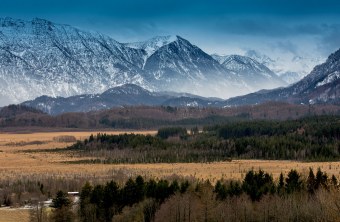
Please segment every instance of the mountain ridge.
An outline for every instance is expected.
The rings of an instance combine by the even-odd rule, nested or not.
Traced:
[[[309,104],[329,102],[339,103],[340,93],[340,49],[330,55],[326,61],[322,64],[315,66],[311,73],[306,76],[300,81],[285,88],[281,88],[265,91],[261,91],[229,99],[225,102],[230,105],[254,104],[261,103],[272,100],[273,101],[286,101],[296,103],[300,103]]]
[[[211,106],[216,107],[220,107],[222,103],[221,99],[214,100],[210,98],[204,98],[199,96],[187,94],[159,92],[151,92],[137,85],[131,84],[126,84],[124,85],[115,87],[107,90],[100,94],[90,94],[78,95],[65,98],[63,97],[58,97],[40,96],[35,99],[21,103],[22,106],[35,108],[49,114],[54,115],[70,112],[84,112],[95,111],[117,107],[134,106],[139,106],[143,105],[150,106],[167,106],[190,107],[206,107]]]
[[[318,58],[311,57],[308,55],[300,56],[296,55],[291,58],[281,58],[283,57],[272,58],[262,53],[255,50],[247,50],[244,55],[245,56],[252,58],[266,66],[284,80],[290,84],[292,84],[300,80],[312,71],[315,66],[324,62],[325,62],[325,58],[317,57]]]
[[[67,25],[60,25],[41,19],[34,19],[28,23],[7,18],[0,20],[0,29],[1,33],[0,46],[0,67],[2,68],[0,72],[0,78],[2,83],[0,93],[5,98],[4,94],[14,101],[18,101],[42,95],[42,93],[54,96],[71,96],[77,94],[90,93],[94,91],[93,89],[104,90],[110,86],[129,82],[142,85],[146,88],[152,89],[140,74],[144,72],[139,67],[144,62],[141,58],[144,53],[143,51],[125,47],[116,41],[106,36],[82,31]],[[13,85],[17,88],[16,92],[12,94],[10,89]],[[27,96],[25,92],[31,92]]]
[[[216,60],[220,62],[225,68],[239,76],[239,79],[243,81],[248,85],[254,88],[263,88],[263,89],[276,87],[288,85],[287,83],[280,78],[271,70],[263,64],[251,58],[246,56],[236,55],[231,55],[221,56],[214,54],[211,56]]]
[[[243,94],[258,90],[258,88],[250,86],[244,81],[240,81],[239,76],[233,72],[229,71],[201,49],[179,36],[159,37],[145,45],[141,44],[128,47],[128,43],[120,43],[106,35],[84,31],[68,25],[57,24],[47,20],[36,18],[30,21],[26,21],[3,17],[0,21],[0,106],[12,103],[18,103],[33,99],[42,95],[68,97],[76,95],[101,93],[110,88],[129,83],[138,85],[151,91],[170,91],[187,92],[207,97],[222,97],[226,98]],[[146,51],[153,48],[154,52],[150,54]]]

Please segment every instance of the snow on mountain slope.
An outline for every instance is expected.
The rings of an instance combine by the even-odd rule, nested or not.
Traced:
[[[287,83],[277,76],[277,75],[264,65],[255,60],[245,56],[235,55],[220,56],[215,54],[211,56],[216,60],[220,62],[226,69],[237,74],[239,78],[243,81],[254,90],[261,88],[263,89],[267,89],[279,87],[287,85]]]
[[[178,36],[156,37],[145,42],[126,44],[120,43],[107,36],[97,33],[86,32],[70,26],[57,24],[41,19],[34,19],[30,21],[26,21],[9,18],[0,19],[0,106],[25,101],[44,95],[55,97],[66,97],[83,94],[98,94],[110,88],[128,83],[135,84],[152,91],[169,91],[186,92],[204,96],[227,98],[256,91],[266,85],[249,78],[225,67],[203,51],[186,40]]]
[[[150,39],[146,41],[140,42],[129,43],[125,43],[126,46],[137,49],[142,49],[146,51],[148,57],[161,47],[177,40],[177,37],[175,36],[170,35],[166,36],[157,36]]]
[[[310,73],[315,66],[322,63],[327,59],[318,57],[317,58],[308,56],[309,55],[303,56],[296,56],[298,55],[293,56],[283,57],[271,58],[264,54],[260,52],[253,50],[248,50],[245,54],[245,56],[249,57],[261,63],[266,66],[279,76],[290,84],[295,82],[301,79],[309,73]],[[296,76],[292,78],[294,72],[294,76]],[[295,75],[298,74],[298,77]]]
[[[77,94],[101,92],[113,86],[126,83],[134,83],[150,89],[151,87],[144,79],[142,70],[144,51],[127,47],[106,36],[96,33],[84,32],[67,25],[60,25],[41,19],[34,19],[30,22],[8,18],[0,19],[0,97],[7,98],[8,101],[1,99],[0,105],[4,105],[8,102],[19,102],[37,97],[42,95],[59,96],[69,96]]]
[[[162,90],[184,92],[188,92],[203,96],[221,97],[224,98],[247,92],[250,92],[247,86],[242,82],[238,80],[236,75],[226,69],[209,55],[196,46],[193,45],[188,41],[177,35],[177,40],[163,46],[153,53],[147,60],[144,69],[150,80]],[[238,87],[239,91],[233,90]]]
[[[340,65],[340,49],[329,56],[325,63],[318,65],[314,68],[310,74],[305,77],[300,81],[290,87],[290,91],[291,90],[293,95],[300,94],[308,94],[310,93],[319,87],[336,82],[339,80]]]
[[[329,56],[325,63],[315,66],[311,73],[306,76],[301,80],[291,86],[267,91],[261,91],[247,95],[234,98],[227,100],[226,104],[230,105],[253,104],[261,103],[267,101],[284,101],[309,104],[320,103],[340,103],[340,50],[339,50]]]

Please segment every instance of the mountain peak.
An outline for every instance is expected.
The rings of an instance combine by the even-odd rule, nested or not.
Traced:
[[[0,18],[0,27],[13,27],[24,26],[25,22],[25,21],[19,19],[15,19],[10,17],[6,17],[4,18]]]
[[[254,50],[248,50],[245,54],[245,56],[249,57],[267,66],[268,65],[274,62],[275,62],[275,61],[266,55],[258,52]]]
[[[125,94],[133,95],[150,94],[151,94],[151,92],[145,89],[140,86],[133,84],[122,84],[124,85],[119,86],[109,89],[102,94],[103,95],[127,95]]]
[[[34,18],[33,18],[31,22],[33,23],[48,24],[52,24],[52,22],[48,20],[36,17]]]
[[[168,35],[164,36],[156,36],[146,41],[158,41],[171,42],[176,41],[178,36],[176,35]]]
[[[263,64],[254,59],[246,56],[236,55],[232,55],[220,56],[216,54],[213,54],[212,57],[225,67],[228,70],[238,75],[240,79],[250,86],[255,86],[255,88],[263,88],[268,89],[286,85],[286,83],[281,79],[272,71],[267,67]]]
[[[0,27],[22,27],[28,24],[37,25],[51,25],[54,23],[50,21],[45,19],[39,18],[34,18],[30,21],[26,21],[19,19],[15,19],[11,17],[7,17],[3,18],[0,18]]]
[[[146,51],[148,57],[152,55],[157,50],[165,45],[166,45],[178,40],[178,36],[174,35],[168,35],[166,36],[156,36],[152,38],[145,41],[130,43],[125,43],[125,45],[131,48],[140,49],[142,49]]]
[[[189,41],[185,39],[180,36],[177,35],[176,37],[176,41],[173,42],[177,42],[185,45],[193,46],[192,45]]]

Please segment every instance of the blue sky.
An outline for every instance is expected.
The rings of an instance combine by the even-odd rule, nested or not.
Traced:
[[[317,1],[313,0],[304,1],[300,0],[211,0],[207,1],[199,0],[147,0],[143,1],[137,0],[114,0],[108,1],[99,0],[95,1],[91,0],[60,0],[56,1],[46,0],[1,0],[0,17],[11,17],[29,20],[35,17],[47,19],[57,23],[69,24],[85,30],[98,31],[108,35],[121,42],[141,41],[156,35],[180,35],[210,53],[216,52],[221,54],[242,53],[250,49],[260,50],[274,57],[281,54],[326,56],[340,47],[340,1],[330,0]]]

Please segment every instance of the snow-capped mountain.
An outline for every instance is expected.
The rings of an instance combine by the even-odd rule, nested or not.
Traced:
[[[288,87],[264,91],[263,90],[255,93],[230,99],[225,102],[229,105],[255,104],[267,101],[283,101],[308,104],[323,103],[340,103],[340,49],[329,56],[325,63],[316,66],[312,71],[312,72],[296,83]]]
[[[25,100],[34,98],[41,95],[58,96],[70,96],[78,94],[101,92],[116,85],[127,83],[134,83],[150,89],[152,87],[145,81],[142,68],[145,51],[127,47],[106,36],[96,33],[84,32],[67,25],[60,25],[41,19],[34,19],[30,22],[6,18],[0,20],[0,97],[1,105],[20,102]]]
[[[239,77],[225,68],[209,55],[196,46],[191,44],[189,41],[179,36],[159,36],[143,42],[133,43],[126,43],[125,45],[133,48],[146,50],[147,54],[143,68],[145,72],[147,80],[160,90],[164,90],[182,92],[189,92],[205,96],[215,96],[228,97],[253,91],[253,89],[238,79]],[[239,91],[230,90],[236,86],[241,90]]]
[[[263,64],[262,64],[255,60],[249,57],[238,55],[230,55],[222,56],[215,54],[211,56],[216,60],[220,62],[225,68],[231,72],[235,73],[238,77],[238,79],[242,81],[248,85],[251,90],[260,88],[267,89],[279,87],[287,85],[287,83],[280,78],[276,74]]]
[[[254,50],[248,50],[245,54],[245,56],[253,59],[257,61],[271,69],[273,65],[275,62],[276,61],[272,59],[266,55],[258,52]]]
[[[39,97],[34,100],[22,103],[22,105],[38,109],[50,114],[58,114],[68,112],[85,112],[123,106],[148,105],[153,106],[166,105],[164,106],[207,107],[221,107],[239,105],[246,105],[257,104],[269,101],[281,101],[293,103],[315,104],[316,103],[340,103],[340,50],[329,56],[325,63],[315,67],[311,73],[297,83],[285,88],[279,88],[271,90],[263,90],[243,96],[232,98],[225,101],[215,98],[206,98],[190,94],[169,92],[152,92],[134,84],[127,84],[109,89],[101,94],[85,94],[66,98],[60,97],[55,98],[46,96]]]
[[[318,57],[302,56],[296,56],[298,55],[293,56],[283,57],[271,58],[264,54],[253,50],[248,50],[245,54],[245,56],[249,57],[261,63],[266,66],[275,73],[288,83],[291,84],[296,82],[301,79],[309,73],[310,73],[315,66],[320,64],[324,62],[325,58]]]
[[[169,36],[157,36],[150,39],[146,41],[140,42],[129,43],[125,43],[126,46],[137,49],[142,49],[146,51],[148,57],[161,47],[177,40],[177,36],[167,35]]]
[[[250,91],[243,86],[239,92],[236,92],[230,88],[239,84],[233,73],[231,73],[209,55],[196,46],[193,45],[188,41],[178,36],[176,40],[161,47],[150,56],[146,61],[144,68],[149,80],[155,85],[164,90],[183,92],[188,92],[206,96],[229,97],[235,95],[235,93],[242,93],[241,90]]]
[[[258,84],[254,81],[248,81],[247,77],[228,69],[203,51],[186,40],[178,36],[156,37],[145,42],[126,44],[128,43],[120,43],[109,37],[98,33],[86,32],[70,26],[57,24],[41,19],[34,19],[30,21],[26,21],[9,18],[0,19],[0,106],[26,101],[44,95],[52,97],[66,97],[83,94],[97,94],[113,87],[125,84],[135,84],[152,91],[172,91],[193,93],[202,96],[219,97],[226,98],[253,92],[262,88],[265,84]]]

